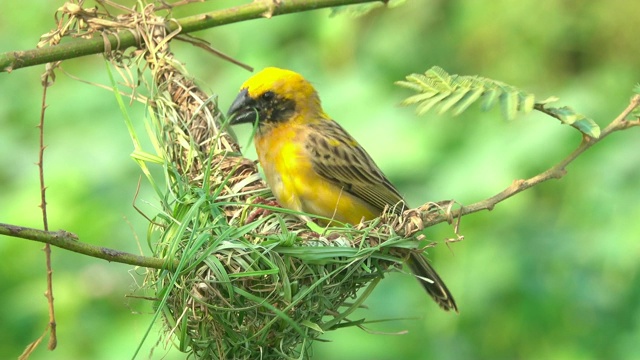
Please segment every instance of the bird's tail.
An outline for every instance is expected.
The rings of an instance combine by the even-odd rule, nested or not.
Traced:
[[[440,277],[422,254],[416,253],[411,253],[411,256],[408,262],[408,264],[413,273],[418,276],[418,279],[428,293],[442,309],[446,311],[453,310],[458,313],[457,305],[450,292]]]

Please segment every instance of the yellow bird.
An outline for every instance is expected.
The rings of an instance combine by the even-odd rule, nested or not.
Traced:
[[[319,97],[313,86],[299,74],[292,71],[269,67],[256,74],[244,83],[239,94],[231,106],[228,113],[232,117],[231,124],[250,123],[258,122],[254,140],[259,160],[265,174],[267,182],[280,205],[286,208],[329,218],[339,222],[355,224],[378,217],[388,205],[398,213],[405,209],[405,202],[397,190],[389,181],[365,150],[336,122],[323,111]],[[456,303],[444,283],[422,254],[412,253],[407,264],[417,276],[428,293],[444,310],[457,310]]]

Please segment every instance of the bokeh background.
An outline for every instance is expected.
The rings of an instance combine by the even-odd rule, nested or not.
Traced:
[[[640,80],[640,43],[637,39],[640,2],[618,0],[484,1],[409,0],[397,7],[379,9],[358,18],[323,10],[244,22],[198,33],[216,48],[257,68],[274,65],[302,72],[318,88],[326,110],[361,142],[412,205],[452,198],[465,205],[489,197],[509,185],[515,179],[533,176],[563,158],[581,141],[576,130],[535,113],[511,122],[502,121],[498,108],[485,114],[474,107],[458,117],[430,114],[421,118],[397,104],[410,93],[393,82],[437,64],[451,73],[476,74],[506,82],[544,97],[553,95],[605,126],[627,105],[633,86]],[[314,347],[314,359],[640,359],[640,133],[633,129],[611,136],[579,158],[560,181],[550,181],[501,203],[492,211],[464,217],[460,229],[466,240],[446,246],[442,241],[453,236],[449,225],[435,226],[426,234],[440,245],[430,251],[430,257],[456,297],[461,314],[442,313],[410,276],[399,273],[386,277],[367,302],[369,308],[356,315],[371,320],[392,320],[369,325],[370,332],[350,328],[327,333]],[[112,93],[60,74],[47,99],[45,170],[50,228],[76,232],[82,241],[132,252],[150,253],[145,239],[147,223],[131,206],[141,172],[129,156],[133,147]],[[153,314],[148,302],[127,295],[149,295],[137,290],[144,270],[91,258],[53,248],[53,260],[59,345],[53,353],[40,346],[31,359],[131,359],[148,329],[150,333],[137,358],[185,359],[169,343],[157,343],[161,326],[150,327]],[[0,74],[0,222],[41,228],[37,167],[37,126],[42,94],[39,78],[43,66]],[[42,332],[47,321],[44,257],[41,244],[0,236],[0,357],[15,358]],[[63,1],[27,0],[4,3],[0,15],[0,52],[33,48],[40,35],[53,27],[53,14]],[[217,95],[225,111],[250,73],[186,44],[174,44],[174,51],[201,85]],[[63,68],[83,80],[108,84],[106,66],[99,55],[67,61]],[[177,17],[234,5],[233,1],[213,1],[189,6],[176,13]],[[154,215],[155,195],[144,184],[136,203],[147,214]],[[128,109],[142,131],[143,106],[135,103]],[[237,129],[243,145],[248,143],[248,128]],[[256,157],[250,145],[246,156]]]

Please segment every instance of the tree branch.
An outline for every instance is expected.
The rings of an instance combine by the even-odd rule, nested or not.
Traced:
[[[411,236],[427,227],[443,222],[450,222],[454,219],[483,210],[491,210],[499,203],[529,188],[551,179],[558,179],[566,175],[566,167],[584,152],[603,139],[614,132],[640,125],[640,119],[626,120],[630,113],[636,108],[640,106],[640,95],[636,95],[632,99],[626,109],[603,130],[600,137],[596,139],[585,136],[579,146],[565,158],[545,171],[528,179],[515,180],[510,186],[490,198],[465,206],[453,211],[445,211],[434,216],[433,209],[433,203],[429,203],[415,209],[407,210],[401,220],[394,225],[403,236]],[[51,244],[60,248],[86,255],[110,261],[150,268],[173,270],[177,268],[178,264],[177,260],[168,263],[163,259],[142,256],[79,242],[76,235],[62,230],[54,232],[28,228],[0,223],[0,235],[15,237]]]
[[[167,26],[170,32],[179,30],[179,34],[183,34],[237,22],[260,18],[331,7],[370,2],[377,2],[382,0],[282,0],[278,2],[274,1],[255,1],[249,4],[168,21]],[[16,69],[105,52],[107,49],[116,50],[123,50],[138,45],[139,34],[135,30],[127,29],[114,34],[101,33],[103,36],[86,39],[77,39],[57,46],[21,51],[11,51],[0,54],[0,72],[10,72]]]
[[[39,176],[41,201],[40,207],[42,212],[43,224],[43,230],[48,231],[48,223],[45,180],[44,173],[44,152],[46,147],[44,141],[45,127],[44,129],[45,120],[46,102],[49,77],[48,71],[43,78],[43,92],[40,117],[40,122],[38,126],[39,132],[39,144],[38,161],[37,163]],[[46,243],[44,247],[45,259],[47,274],[46,278],[47,284],[47,289],[45,292],[49,308],[49,319],[48,328],[51,334],[49,339],[48,350],[54,350],[57,345],[57,324],[55,318],[54,296],[53,289],[53,273],[51,257],[51,249],[50,244]]]
[[[50,244],[63,249],[109,261],[149,268],[173,270],[177,267],[177,261],[173,262],[169,262],[164,259],[142,256],[80,242],[75,234],[62,230],[54,232],[35,229],[0,223],[0,235],[4,235],[19,238]]]
[[[545,171],[528,179],[523,179],[515,180],[511,185],[495,195],[487,199],[465,206],[453,211],[444,213],[434,217],[432,212],[425,211],[421,211],[420,217],[423,223],[422,227],[425,228],[445,221],[449,222],[453,219],[483,210],[492,210],[499,203],[523,191],[548,180],[553,179],[561,179],[566,173],[566,167],[576,159],[577,157],[614,132],[636,126],[640,126],[640,119],[627,120],[627,118],[633,110],[640,106],[640,95],[635,95],[631,100],[629,104],[601,133],[600,137],[596,138],[591,138],[585,135],[576,149],[559,162]],[[418,209],[432,209],[434,204],[427,204]]]

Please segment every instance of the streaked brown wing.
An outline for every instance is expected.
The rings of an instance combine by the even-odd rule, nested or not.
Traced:
[[[402,197],[362,147],[336,122],[329,120],[311,124],[313,131],[308,135],[305,146],[311,155],[313,168],[321,176],[339,185],[346,191],[370,204],[382,212],[386,206],[395,207],[394,211],[398,213],[403,210],[403,206],[395,206],[403,201]]]

